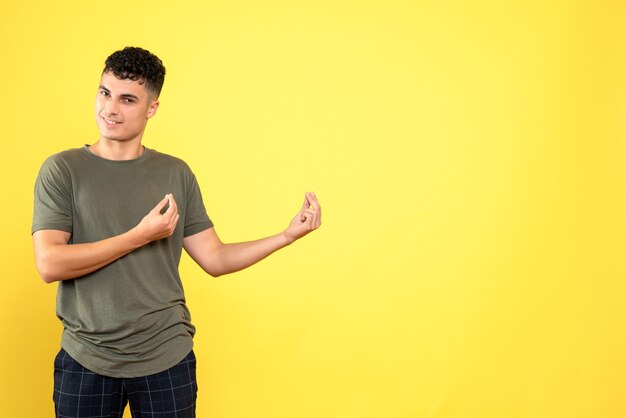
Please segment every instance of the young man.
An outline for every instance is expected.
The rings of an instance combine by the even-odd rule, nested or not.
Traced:
[[[57,314],[63,323],[62,348],[55,359],[54,400],[57,417],[120,417],[128,401],[134,417],[194,417],[197,390],[192,339],[195,329],[191,322],[178,270],[182,247],[209,275],[218,276],[246,268],[319,227],[322,209],[313,193],[306,193],[303,207],[282,233],[256,241],[231,244],[222,244],[205,210],[200,190],[192,172],[183,161],[144,147],[141,142],[147,122],[156,114],[165,73],[161,60],[145,49],[128,47],[109,56],[105,63],[96,100],[95,114],[100,134],[97,143],[55,154],[45,161],[36,180],[34,212],[32,229],[36,264],[42,278],[47,283],[58,281]]]

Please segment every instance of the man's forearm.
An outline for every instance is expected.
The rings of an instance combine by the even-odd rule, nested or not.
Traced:
[[[36,231],[33,236],[36,263],[40,274],[44,281],[48,283],[56,281],[78,278],[101,268],[131,252],[136,249],[153,241],[169,237],[173,234],[179,219],[177,206],[172,195],[168,193],[141,221],[137,226],[126,232],[110,238],[91,243],[67,244],[70,237],[69,232],[57,230],[44,230]],[[161,210],[169,203],[169,208],[161,215]]]
[[[253,241],[222,244],[212,228],[195,235],[185,238],[184,245],[187,252],[207,273],[214,277],[235,272],[246,268],[260,261],[276,251],[294,242],[284,233]]]
[[[214,276],[232,273],[246,268],[262,260],[271,254],[291,243],[283,233],[254,241],[224,244],[215,252],[219,262],[215,264],[218,266],[218,270]]]
[[[80,277],[97,270],[103,267],[146,244],[135,228],[125,233],[100,241],[89,243],[73,244],[55,243],[42,246],[36,253],[37,266],[44,281],[48,283]]]

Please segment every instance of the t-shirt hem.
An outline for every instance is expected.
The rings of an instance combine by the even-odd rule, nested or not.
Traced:
[[[185,238],[211,228],[214,227],[213,223],[211,222],[204,222],[206,223],[197,224],[189,226],[185,228],[184,235]]]
[[[99,375],[114,378],[131,378],[144,377],[164,371],[174,366],[180,362],[190,353],[193,348],[193,340],[190,339],[187,344],[176,344],[175,355],[172,355],[172,361],[163,364],[156,367],[136,368],[128,367],[126,371],[114,370],[94,364],[90,361],[88,352],[80,353],[70,346],[63,340],[61,346],[71,357],[85,368]]]
[[[67,224],[55,224],[47,223],[45,224],[36,224],[32,226],[31,231],[31,235],[35,233],[36,231],[41,230],[60,230],[65,232],[72,233],[72,225],[68,226]]]

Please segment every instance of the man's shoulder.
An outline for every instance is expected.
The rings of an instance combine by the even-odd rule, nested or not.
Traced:
[[[73,158],[77,156],[78,155],[83,153],[83,148],[71,148],[69,149],[63,150],[55,153],[49,156],[48,159],[60,159]]]
[[[161,152],[154,149],[150,149],[146,148],[150,153],[152,159],[160,164],[166,165],[172,168],[176,168],[187,171],[191,171],[189,165],[182,159],[173,155]]]
[[[50,170],[54,170],[54,171],[67,169],[73,162],[82,157],[83,152],[81,148],[71,148],[73,149],[68,149],[58,152],[47,157],[43,162],[41,167],[42,171]]]

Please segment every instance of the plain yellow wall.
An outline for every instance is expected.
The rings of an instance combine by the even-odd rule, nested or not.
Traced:
[[[0,415],[4,417],[52,417],[52,361],[59,344],[61,328],[54,311],[56,285],[44,285],[34,267],[30,232],[33,181],[47,155],[97,140],[92,108],[104,58],[125,45],[140,45],[161,56],[168,70],[159,111],[143,137],[147,146],[185,159],[198,176],[209,214],[225,242],[252,239],[281,231],[300,207],[303,191],[315,190],[324,207],[324,224],[318,232],[244,272],[211,280],[186,257],[180,265],[197,333],[200,418],[427,418],[616,418],[626,416],[626,262],[626,146],[626,6],[618,1],[315,1],[228,1],[3,2],[0,17],[0,113],[2,200],[2,285],[0,357]]]

